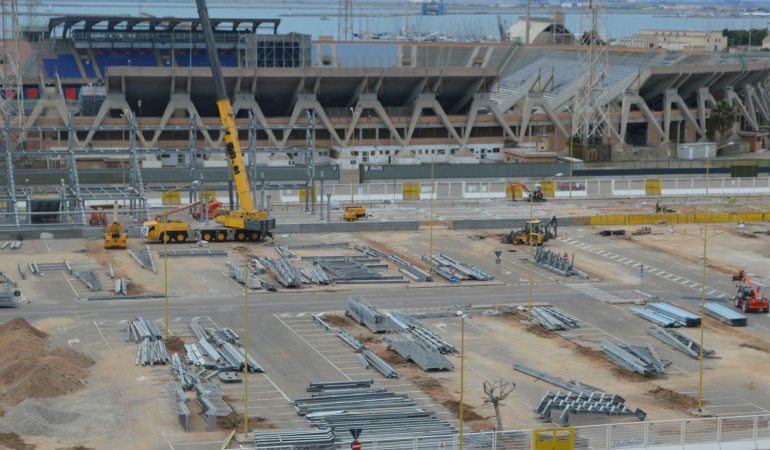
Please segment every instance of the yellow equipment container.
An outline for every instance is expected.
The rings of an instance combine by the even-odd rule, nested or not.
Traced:
[[[113,217],[113,221],[104,228],[104,249],[126,249],[128,244],[127,241],[127,233],[118,219],[117,213],[118,207],[116,202],[114,205]]]
[[[532,433],[533,439],[532,446],[533,450],[574,450],[574,444],[575,431],[574,427],[558,427],[560,428],[538,429],[534,429]]]
[[[350,206],[344,208],[343,215],[343,220],[348,221],[356,221],[367,217],[367,211],[365,207],[359,206]]]

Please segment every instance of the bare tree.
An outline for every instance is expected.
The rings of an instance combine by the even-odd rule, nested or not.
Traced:
[[[502,430],[502,420],[500,412],[500,407],[502,403],[516,387],[515,383],[511,382],[505,382],[501,379],[491,381],[485,380],[483,383],[483,390],[486,397],[483,403],[491,403],[495,411],[498,431]]]

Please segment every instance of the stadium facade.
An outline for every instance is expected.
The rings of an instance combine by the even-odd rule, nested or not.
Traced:
[[[339,42],[296,34],[278,35],[279,19],[217,19],[214,24],[226,82],[241,127],[254,129],[241,135],[244,144],[277,150],[259,154],[257,164],[291,165],[297,155],[290,150],[307,145],[309,121],[313,121],[313,139],[317,163],[329,163],[353,170],[362,164],[472,163],[521,159],[532,148],[555,155],[568,155],[573,123],[571,112],[583,78],[576,70],[580,47],[567,45],[515,45],[510,43],[406,42]],[[23,117],[17,147],[28,150],[64,148],[95,149],[126,146],[129,140],[145,149],[182,148],[193,142],[200,147],[221,147],[212,81],[204,43],[196,19],[95,16],[70,16],[51,19],[47,29],[39,34],[29,33],[23,65]],[[707,140],[707,122],[712,106],[724,98],[740,112],[740,135],[755,147],[765,147],[766,128],[770,121],[770,94],[764,86],[770,71],[768,60],[750,60],[735,54],[696,54],[609,46],[608,67],[600,102],[608,105],[610,125],[596,144],[621,150],[630,146],[658,149],[677,142]],[[129,137],[117,128],[127,125],[132,115],[140,129]],[[184,158],[154,155],[166,165],[185,164]],[[579,155],[588,161],[602,157],[587,150]],[[6,112],[15,118],[17,111],[6,100]]]

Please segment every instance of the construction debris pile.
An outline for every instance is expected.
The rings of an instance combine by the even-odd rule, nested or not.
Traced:
[[[655,326],[648,328],[647,334],[676,349],[695,359],[700,359],[701,348],[700,344],[688,336],[678,331],[671,329],[666,329]],[[702,349],[704,357],[715,357],[715,353],[713,349],[705,346]]]
[[[136,361],[136,365],[154,365],[165,364],[169,361],[169,357],[161,335],[154,323],[141,317],[138,317],[128,322],[126,334],[126,342],[137,342],[140,344],[137,352]]]
[[[620,367],[631,372],[635,372],[644,376],[653,376],[665,374],[665,369],[672,362],[659,359],[652,346],[638,346],[622,343],[616,343],[605,340],[601,341],[602,351],[613,362]]]
[[[3,356],[3,363],[0,368],[0,415],[9,408],[29,398],[45,398],[61,396],[80,390],[85,384],[83,380],[89,376],[90,368],[94,363],[92,359],[68,347],[49,347],[48,335],[32,326],[24,318],[16,318],[0,325],[0,352]]]
[[[433,271],[442,277],[448,280],[462,281],[469,280],[489,281],[494,279],[493,275],[488,274],[477,267],[467,265],[448,256],[443,254],[434,255],[422,254],[421,259],[427,263],[432,263]]]
[[[574,253],[571,259],[567,257],[566,252],[563,256],[554,251],[548,250],[539,245],[532,256],[532,260],[534,264],[547,270],[565,277],[573,276],[577,276],[583,279],[589,279],[588,274],[574,267]]]
[[[447,422],[438,418],[434,412],[426,411],[407,395],[389,392],[386,388],[372,388],[372,380],[355,380],[349,381],[311,383],[306,390],[313,393],[310,397],[295,400],[294,405],[299,415],[306,417],[316,429],[312,431],[260,432],[254,434],[254,443],[260,447],[275,443],[281,447],[289,446],[307,448],[333,448],[332,441],[340,448],[352,440],[349,429],[363,429],[366,433],[357,439],[365,445],[370,442],[386,436],[397,439],[403,437],[411,440],[414,435],[420,435],[421,446],[438,448],[440,442],[456,432],[453,426]]]
[[[661,327],[667,328],[674,327],[690,327],[699,326],[701,321],[700,316],[685,310],[666,303],[649,303],[644,308],[636,307],[629,308],[633,313]]]
[[[579,327],[578,320],[555,307],[547,306],[540,307],[532,307],[532,319],[538,323],[547,330],[552,331],[557,331],[561,330],[574,329]]]

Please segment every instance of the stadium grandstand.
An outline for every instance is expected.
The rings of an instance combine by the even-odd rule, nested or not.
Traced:
[[[566,154],[572,132],[572,108],[584,77],[575,71],[581,47],[572,45],[518,45],[514,43],[408,42],[339,42],[323,38],[313,41],[305,34],[278,34],[279,19],[214,19],[217,49],[240,126],[254,125],[253,134],[243,129],[243,144],[283,150],[305,145],[309,112],[313,113],[318,161],[356,170],[360,164],[417,164],[426,162],[469,163],[522,160],[523,149],[535,148],[556,156]],[[24,126],[17,147],[29,150],[61,147],[63,142],[84,149],[114,148],[130,144],[124,133],[114,127],[127,125],[129,114],[137,118],[136,144],[146,149],[181,148],[194,139],[198,146],[220,147],[221,143],[209,64],[198,20],[116,16],[65,16],[51,19],[39,39],[30,39],[24,59]],[[740,111],[740,136],[754,147],[766,147],[766,132],[770,119],[770,95],[764,88],[770,69],[769,61],[732,54],[697,54],[610,46],[608,50],[608,69],[599,101],[608,106],[607,129],[598,145],[622,149],[631,145],[654,152],[674,142],[693,142],[708,139],[707,121],[712,107],[724,98]],[[41,125],[62,127],[58,134],[34,130]],[[267,156],[260,163],[284,164],[286,159]],[[198,129],[193,133],[181,130],[192,122]],[[601,154],[585,153],[583,159],[601,158]]]

